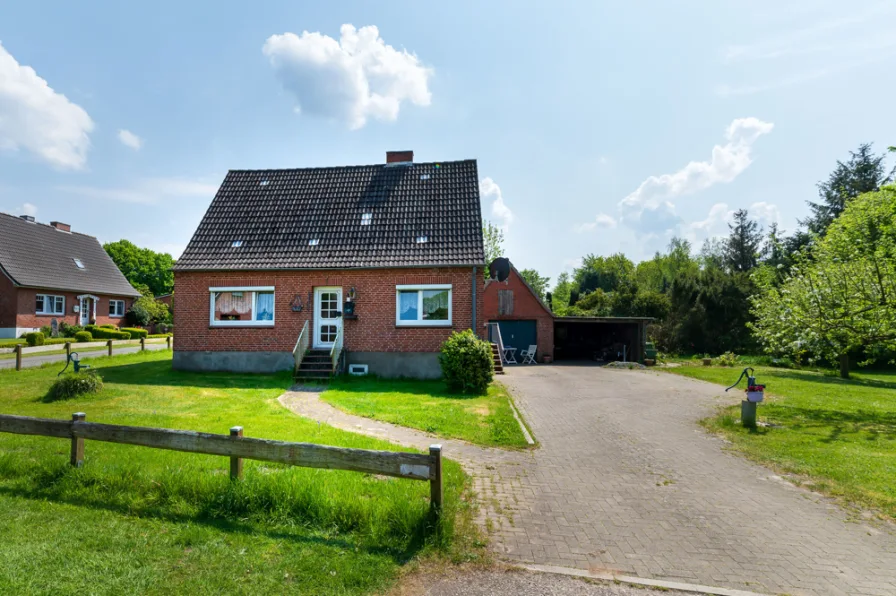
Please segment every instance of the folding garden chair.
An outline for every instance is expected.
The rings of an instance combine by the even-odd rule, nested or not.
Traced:
[[[535,359],[537,350],[537,345],[530,345],[528,349],[520,352],[520,356],[522,357],[522,364],[535,364],[537,363]]]

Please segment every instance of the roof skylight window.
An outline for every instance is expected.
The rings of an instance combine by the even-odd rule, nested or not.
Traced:
[[[373,214],[371,213],[362,213],[361,218],[361,225],[370,225],[372,222],[372,218]]]
[[[232,247],[237,248],[241,247],[243,245],[243,241],[241,240],[234,240],[232,243]]]
[[[420,180],[428,180],[430,179],[430,175],[428,174],[423,174],[420,176]]]
[[[73,260],[76,266],[80,269],[84,269],[85,267],[83,263],[80,259],[76,258],[73,258]]]
[[[319,239],[315,239],[317,238],[313,239],[310,239],[308,243],[310,247],[311,246],[315,246],[319,245]]]
[[[259,182],[260,187],[261,186],[265,186],[269,185],[270,181],[268,179],[264,179]]]
[[[424,235],[419,235],[421,236],[417,236],[416,241],[417,244],[423,244],[428,242],[428,236]]]

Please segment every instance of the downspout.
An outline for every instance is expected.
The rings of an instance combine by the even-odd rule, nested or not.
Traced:
[[[477,268],[478,267],[474,266],[472,276],[472,324],[471,328],[474,332],[474,335],[478,335],[477,322],[477,311],[476,300],[477,296],[476,292],[477,276]]]

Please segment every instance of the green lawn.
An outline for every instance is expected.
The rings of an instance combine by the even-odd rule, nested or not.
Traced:
[[[706,427],[727,437],[735,447],[754,459],[783,472],[796,475],[796,480],[816,490],[880,512],[885,517],[896,518],[896,380],[896,372],[854,372],[852,380],[844,381],[828,373],[756,367],[757,381],[766,385],[766,401],[758,407],[758,420],[782,426],[760,428],[752,432],[739,425],[739,404],[723,409],[717,416],[703,421]],[[740,371],[736,368],[683,366],[662,370],[728,386],[736,379]],[[732,395],[733,403],[739,395]]]
[[[299,468],[246,460],[244,481],[230,482],[228,458],[87,441],[85,467],[75,470],[68,465],[69,440],[0,434],[0,563],[0,593],[278,593],[347,594],[385,590],[406,563],[422,556],[474,557],[477,550],[464,474],[455,462],[445,461],[445,514],[437,524],[429,514],[429,483],[340,471]],[[90,363],[106,380],[102,394],[66,402],[44,403],[43,398],[59,366],[0,372],[0,413],[70,419],[72,412],[85,411],[89,421],[197,430],[226,434],[231,426],[243,425],[247,436],[363,448],[399,449],[389,443],[320,425],[286,411],[275,400],[291,383],[290,375],[201,374],[172,371],[170,350],[94,359]]]
[[[479,445],[503,447],[528,447],[527,442],[513,414],[506,389],[498,383],[490,385],[487,395],[475,396],[449,392],[442,381],[393,380],[359,377],[348,377],[334,381],[321,397],[325,401],[350,413],[432,433],[442,437],[462,439]]]

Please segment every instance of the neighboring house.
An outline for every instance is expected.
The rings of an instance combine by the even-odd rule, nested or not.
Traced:
[[[504,346],[516,348],[517,361],[521,351],[528,350],[530,345],[537,345],[537,361],[544,362],[546,356],[550,361],[554,356],[554,316],[549,308],[522,277],[513,265],[506,281],[489,280],[483,294],[483,318],[486,322],[498,323]]]
[[[178,336],[174,354],[175,369],[270,372],[294,367],[293,350],[306,323],[310,348],[324,350],[343,344],[349,364],[367,364],[370,372],[384,376],[439,377],[438,349],[453,331],[480,327],[484,257],[476,160],[413,164],[413,152],[388,152],[386,165],[272,170],[230,170],[174,271],[177,300],[174,321]],[[350,298],[354,313],[343,316]]]
[[[140,295],[128,282],[95,237],[72,232],[70,226],[61,222],[37,223],[32,216],[16,216],[0,213],[0,337],[13,338],[48,325],[52,322],[85,325],[89,323],[119,325],[132,301]]]
[[[163,294],[165,295],[156,296],[155,299],[156,301],[167,305],[170,312],[173,312],[174,302],[174,294]]]

